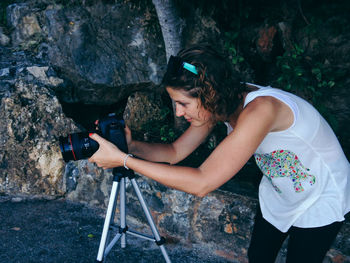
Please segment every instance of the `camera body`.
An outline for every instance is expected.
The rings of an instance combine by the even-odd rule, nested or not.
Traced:
[[[82,132],[70,134],[66,137],[60,137],[59,142],[60,148],[64,161],[67,162],[71,160],[78,160],[85,159],[90,157],[98,150],[99,146],[97,142],[89,137],[89,132]],[[93,131],[114,144],[123,152],[128,152],[127,144],[124,131],[125,124],[124,120],[116,118],[115,114],[111,113],[106,117],[99,120],[95,131]]]

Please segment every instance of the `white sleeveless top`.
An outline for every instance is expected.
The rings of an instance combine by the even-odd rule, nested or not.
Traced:
[[[271,96],[281,101],[290,107],[294,116],[294,123],[287,129],[280,132],[269,132],[257,149],[254,155],[257,164],[264,175],[259,185],[259,201],[263,217],[282,232],[287,232],[291,226],[305,228],[325,226],[334,222],[344,220],[344,216],[350,209],[350,165],[335,135],[329,125],[311,104],[296,95],[277,89],[250,84],[260,89],[249,93],[245,99],[244,107],[255,98],[262,96]],[[232,128],[227,122],[228,132],[232,132]]]

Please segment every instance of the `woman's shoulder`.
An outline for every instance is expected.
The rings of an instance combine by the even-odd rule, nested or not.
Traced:
[[[280,105],[279,100],[272,96],[257,96],[247,102],[247,100],[243,108],[243,110],[254,111],[269,111],[269,112],[277,109]],[[246,98],[251,94],[249,93],[248,93]]]
[[[274,116],[278,110],[280,106],[273,97],[267,97],[263,96],[265,97],[258,97],[246,104],[242,110],[242,111],[239,116],[240,119],[244,119],[252,117],[255,118],[270,118]]]
[[[271,131],[277,131],[286,129],[292,125],[294,118],[293,112],[291,110],[287,105],[278,99],[272,96],[259,96],[253,100],[248,103],[242,112],[242,118],[247,119],[252,119],[250,120],[259,119],[271,123]]]

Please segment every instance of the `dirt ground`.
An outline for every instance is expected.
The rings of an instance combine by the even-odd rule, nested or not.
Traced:
[[[26,199],[0,196],[0,262],[37,263],[42,262],[49,263],[53,262],[57,263],[96,262],[97,253],[104,220],[105,211],[88,207],[82,204],[73,203],[62,199],[58,200]],[[133,237],[128,235],[128,246],[124,249],[120,248],[119,242],[114,246],[104,262],[121,262],[143,263],[150,262],[154,263],[165,262],[159,248],[153,242]],[[199,262],[204,263],[214,262],[221,263],[230,262],[210,254],[200,248],[185,248],[178,244],[166,244],[165,246],[170,258],[173,263]]]

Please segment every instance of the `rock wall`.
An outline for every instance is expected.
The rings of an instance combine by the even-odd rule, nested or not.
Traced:
[[[25,1],[21,3],[12,4],[7,9],[8,25],[11,30],[11,42],[12,46],[22,49],[38,51],[44,49],[45,55],[51,66],[59,72],[61,77],[69,82],[55,93],[60,96],[60,100],[67,102],[82,102],[90,104],[108,104],[117,102],[122,98],[126,98],[133,91],[129,84],[136,84],[153,82],[158,83],[164,71],[165,57],[162,51],[163,47],[159,26],[155,23],[149,23],[154,17],[154,11],[151,6],[137,6],[130,3],[123,3],[111,4],[94,1],[85,4],[81,2],[68,6],[56,4],[51,1]]]
[[[13,194],[20,193],[35,195],[63,195],[65,192],[65,185],[63,179],[63,173],[65,165],[61,157],[57,138],[62,134],[78,129],[72,120],[66,118],[57,99],[45,86],[41,86],[31,83],[26,82],[22,79],[18,79],[10,88],[5,96],[1,99],[0,110],[0,132],[1,136],[0,155],[1,164],[0,169],[0,192]]]

